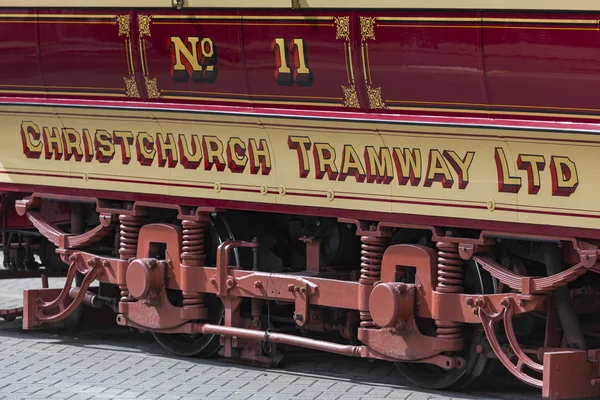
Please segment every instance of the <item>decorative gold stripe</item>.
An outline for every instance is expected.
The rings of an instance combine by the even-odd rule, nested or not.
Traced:
[[[340,107],[342,106],[335,103],[302,102],[282,102],[262,100],[248,99],[218,99],[225,102],[247,103],[268,104],[295,105],[310,105],[317,106],[330,107],[335,106]],[[162,97],[165,99],[190,100],[195,100],[210,101],[214,102],[216,99],[213,97],[201,97],[179,96],[173,96],[163,95]],[[339,100],[341,101],[341,97]]]
[[[73,91],[67,92],[59,92],[51,91],[53,92],[39,91],[33,91],[11,90],[0,90],[0,93],[21,94],[41,94],[45,95],[50,94],[54,94],[70,96],[76,95],[79,96],[100,96],[109,97],[114,96],[121,97],[125,97],[125,92],[124,94],[125,89],[118,89],[121,93],[110,93],[88,92],[77,92]]]
[[[50,89],[72,89],[79,90],[83,89],[90,90],[103,90],[124,91],[120,88],[98,87],[87,87],[75,86],[77,87],[69,86],[49,86],[27,85],[8,85],[2,84],[4,85],[0,85],[0,88],[26,88],[41,89],[45,88]]]
[[[348,45],[347,43],[349,61],[350,71],[351,81],[354,81],[353,62],[352,59],[352,49],[349,43]]]
[[[127,57],[129,73],[133,75],[134,69],[134,65],[132,47],[131,40],[127,38],[126,42],[127,46]]]
[[[144,39],[142,38],[139,42],[140,49],[140,53],[142,68],[143,75],[147,75],[148,71],[146,62],[145,47]]]
[[[58,24],[96,24],[113,25],[115,22],[97,21],[88,21],[84,20],[78,21],[66,21],[57,20],[47,21],[27,20],[21,21],[23,20],[0,20],[0,23],[5,24],[25,23],[30,24],[30,23],[49,24],[53,24],[51,23]]]
[[[365,43],[362,43],[361,46],[362,51],[362,55],[363,73],[365,82],[366,84],[368,79],[367,74],[367,59],[365,54],[366,50],[365,47]]]
[[[349,84],[351,82],[350,73],[350,68],[348,56],[348,46],[345,42],[344,47],[344,53],[346,66],[347,78]]]
[[[370,65],[369,55],[368,46],[368,42],[365,42],[365,49],[366,61],[366,65],[368,66],[367,70],[368,74],[368,80],[369,84],[372,84],[371,72]]]
[[[462,18],[440,17],[377,17],[377,21],[403,21],[432,22],[484,22],[507,23],[543,23],[566,24],[599,24],[599,19],[546,19],[542,18],[538,19],[532,18],[489,18],[485,17],[479,18]]]
[[[442,10],[455,9],[502,10],[556,10],[581,11],[585,10],[598,11],[598,3],[590,0],[573,0],[569,2],[562,0],[456,0],[450,3],[446,1],[436,0],[406,0],[402,2],[392,2],[388,0],[374,0],[370,1],[358,0],[299,0],[300,10],[293,10],[291,0],[257,0],[250,2],[243,0],[186,0],[183,4],[183,9],[188,10],[196,8],[207,9],[222,8],[241,9],[249,7],[267,9],[281,9],[293,12],[300,12],[313,9],[331,9],[347,11],[353,9],[369,10],[378,9],[398,10],[407,9],[431,9]],[[130,0],[125,3],[121,0],[2,0],[2,7],[17,7],[92,8],[105,7],[120,8],[125,7],[135,9],[139,8],[148,9],[154,8],[165,9],[172,9],[172,2],[168,0]]]
[[[44,19],[105,19],[109,19],[113,20],[117,18],[117,15],[105,14],[41,14],[34,13],[30,14],[0,14],[0,18],[23,18]]]
[[[252,98],[256,97],[273,98],[300,98],[305,99],[328,100],[341,101],[341,98],[333,97],[324,97],[302,96],[276,95],[262,95],[264,94],[257,95],[237,93],[215,92],[189,91],[177,90],[166,90],[165,93],[174,93],[183,94],[188,93],[192,94],[209,95],[233,96],[240,97],[245,97]]]
[[[401,28],[453,28],[476,29],[509,29],[532,30],[556,30],[579,31],[599,31],[599,28],[594,28],[560,27],[556,27],[544,26],[540,27],[528,26],[519,26],[515,25],[499,26],[473,25],[442,25],[420,24],[383,24],[377,26],[380,28],[392,27]]]
[[[257,16],[223,15],[199,15],[187,14],[185,15],[153,15],[153,20],[174,20],[181,19],[204,20],[216,20],[220,19],[231,20],[263,20],[286,21],[333,21],[334,17],[332,16]]]
[[[505,111],[484,110],[457,108],[451,108],[413,107],[407,107],[387,105],[387,108],[391,110],[402,111],[416,111],[437,112],[441,112],[439,111],[467,114],[469,113],[476,114],[510,115],[539,116],[569,118],[599,119],[600,119],[600,115],[567,114],[537,112]]]
[[[247,26],[305,26],[309,25],[312,26],[318,26],[333,27],[333,24],[321,23],[314,23],[310,21],[303,23],[275,23],[277,22],[269,23],[268,22],[262,23],[249,23],[241,21],[237,22],[223,21],[225,22],[202,22],[202,25],[208,25],[219,26],[223,25],[234,26],[242,25]],[[196,22],[190,21],[178,22],[162,21],[164,22],[153,21],[153,24],[160,25],[186,25],[193,24]]]
[[[600,112],[600,109],[584,108],[555,107],[549,106],[528,106],[518,105],[496,104],[469,103],[451,102],[427,102],[419,101],[397,100],[386,100],[391,103],[411,104],[434,105],[441,105],[462,106],[471,107],[475,106],[480,107],[507,108],[534,109],[560,110],[567,111],[575,111]]]

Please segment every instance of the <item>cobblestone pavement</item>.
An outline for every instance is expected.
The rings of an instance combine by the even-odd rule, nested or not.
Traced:
[[[478,390],[465,393],[423,391],[409,387],[391,363],[366,361],[306,351],[291,355],[280,367],[267,369],[235,364],[219,359],[190,359],[170,356],[153,340],[152,336],[116,326],[99,329],[84,328],[77,331],[24,331],[19,318],[11,322],[0,322],[0,398],[15,400],[23,399],[231,399],[265,400],[270,399],[352,399],[437,400],[460,399],[502,399],[525,400],[541,398],[538,392],[513,383],[508,384],[506,379],[484,382]],[[22,289],[41,287],[38,279],[0,280],[0,308],[19,307],[22,303]],[[59,287],[64,279],[50,279],[50,286]]]

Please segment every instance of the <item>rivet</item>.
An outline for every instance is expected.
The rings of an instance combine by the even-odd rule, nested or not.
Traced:
[[[267,185],[263,185],[265,184],[261,185],[260,192],[262,195],[266,195],[268,193],[268,189]]]
[[[496,204],[494,200],[492,199],[491,199],[487,201],[487,207],[489,211],[494,211],[496,207]]]
[[[335,199],[335,195],[334,191],[330,189],[330,190],[327,191],[327,199],[331,201],[333,201]]]
[[[214,185],[214,189],[216,192],[220,192],[222,188],[220,183],[219,182],[215,182]]]
[[[283,196],[286,194],[286,190],[285,186],[281,185],[280,187],[279,185],[279,193],[282,197]]]
[[[89,175],[87,171],[84,171],[83,174],[83,178],[85,182],[86,180],[86,183],[89,179]]]

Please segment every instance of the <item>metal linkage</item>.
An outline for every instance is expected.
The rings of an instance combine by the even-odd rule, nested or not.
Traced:
[[[388,241],[388,237],[379,237],[362,235],[361,238],[361,266],[359,283],[363,285],[373,285],[380,280],[381,274],[381,264],[384,252]],[[369,311],[360,311],[360,326],[364,328],[374,327],[374,323]]]
[[[205,225],[208,223],[204,221],[186,220],[182,220],[183,234],[182,251],[181,258],[183,266],[194,267],[201,267],[205,265],[206,256],[204,252],[204,247]],[[184,308],[197,309],[206,309],[205,295],[197,292],[183,291],[183,302]]]
[[[119,255],[121,260],[129,260],[136,257],[138,244],[139,232],[143,224],[143,216],[137,215],[119,215],[120,227],[120,242]],[[130,294],[126,284],[119,284],[120,293],[121,297],[120,302],[133,302],[135,300]]]
[[[438,249],[438,283],[435,291],[442,293],[460,293],[464,292],[464,270],[463,261],[459,254],[457,243],[441,242],[437,242],[436,245]],[[435,320],[436,328],[436,335],[439,338],[452,339],[462,339],[462,324],[454,321]]]
[[[75,311],[75,309],[84,301],[84,297],[88,294],[87,288],[103,273],[107,265],[98,258],[89,259],[85,264],[82,258],[77,252],[68,257],[71,264],[68,271],[65,284],[56,297],[46,301],[42,299],[36,291],[26,291],[24,303],[24,309],[28,310],[27,315],[24,314],[24,328],[28,329],[35,326],[57,322],[63,320]],[[77,272],[81,273],[84,277],[80,286],[72,294],[75,296],[70,297],[73,281]]]
[[[486,336],[491,347],[498,359],[510,373],[523,382],[530,385],[541,389],[544,381],[534,378],[522,370],[525,366],[534,371],[540,373],[544,373],[544,366],[534,361],[526,355],[519,345],[514,330],[512,320],[514,313],[512,300],[507,297],[501,301],[502,309],[498,312],[490,311],[485,302],[479,306],[475,306],[475,310],[481,320]],[[511,361],[502,348],[496,336],[496,325],[499,321],[503,322],[505,331],[512,353],[516,356],[518,361],[516,365]]]

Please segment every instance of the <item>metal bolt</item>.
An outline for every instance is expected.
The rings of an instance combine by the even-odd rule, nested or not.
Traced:
[[[257,288],[261,288],[263,286],[261,282],[260,281],[256,281],[255,283],[254,281],[254,287]]]
[[[300,313],[296,313],[298,314],[294,314],[293,319],[296,321],[303,321],[303,315]]]
[[[296,286],[295,285],[294,289],[297,293],[298,292],[300,291],[300,287]]]
[[[292,284],[288,284],[287,289],[290,292],[294,291],[294,285]]]
[[[474,301],[473,298],[467,298],[466,303],[468,306],[472,306],[474,305]]]
[[[93,267],[95,264],[95,260],[96,259],[92,258],[88,260],[86,264],[90,267]]]
[[[401,284],[396,287],[396,288],[400,294],[403,294],[406,290],[406,286],[405,284]]]
[[[300,289],[301,293],[306,293],[306,287],[305,289],[304,287]]]
[[[227,287],[232,288],[233,288],[234,284],[234,282],[232,278],[228,278],[226,282]]]
[[[210,283],[214,285],[216,284],[216,279],[214,278],[210,278]]]

